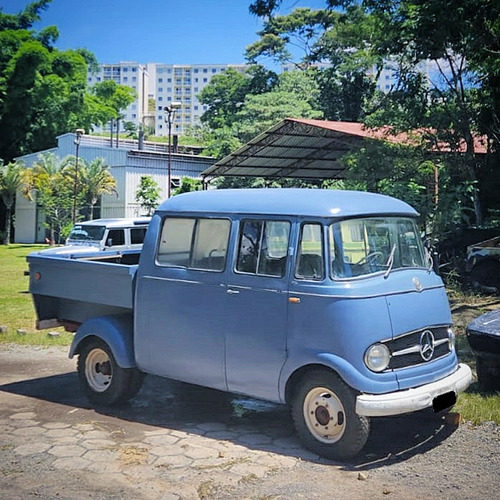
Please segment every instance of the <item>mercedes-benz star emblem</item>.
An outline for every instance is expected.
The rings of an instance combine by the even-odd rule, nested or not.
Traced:
[[[434,344],[435,340],[433,334],[430,330],[425,330],[422,334],[420,338],[420,355],[424,361],[429,361],[433,356],[435,347]]]

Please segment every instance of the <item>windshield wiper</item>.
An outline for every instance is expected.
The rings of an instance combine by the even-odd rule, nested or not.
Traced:
[[[396,244],[393,244],[390,254],[387,261],[385,265],[388,266],[388,267],[384,275],[384,278],[387,278],[391,271],[394,263],[394,257],[396,248]]]

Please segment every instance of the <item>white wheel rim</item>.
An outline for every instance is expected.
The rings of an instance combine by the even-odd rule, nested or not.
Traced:
[[[304,420],[310,432],[315,439],[326,444],[332,444],[340,440],[344,433],[346,426],[345,409],[340,399],[330,389],[322,387],[315,387],[306,396],[304,401],[303,408]]]
[[[85,374],[89,385],[92,390],[96,392],[103,392],[108,389],[112,379],[112,370],[110,358],[104,350],[97,348],[91,351],[86,358],[85,367]]]

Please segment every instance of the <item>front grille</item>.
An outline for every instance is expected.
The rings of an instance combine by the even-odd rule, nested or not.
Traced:
[[[448,326],[436,326],[408,333],[391,340],[384,342],[391,352],[391,360],[386,370],[393,370],[411,367],[436,360],[450,353]],[[432,343],[432,349],[428,347]],[[432,338],[434,340],[429,342]]]

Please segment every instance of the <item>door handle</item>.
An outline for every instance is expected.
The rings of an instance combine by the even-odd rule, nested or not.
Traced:
[[[227,289],[227,293],[230,294],[238,294],[241,292],[237,291],[239,290]]]

